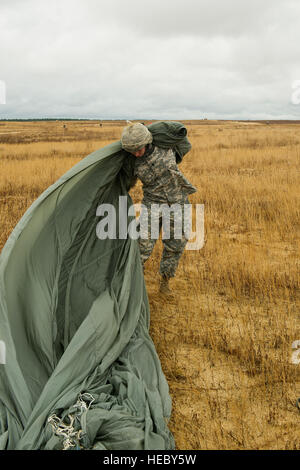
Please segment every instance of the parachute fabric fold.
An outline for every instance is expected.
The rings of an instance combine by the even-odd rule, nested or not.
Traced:
[[[12,232],[2,251],[0,259],[0,340],[5,344],[6,354],[5,363],[0,364],[0,449],[174,449],[174,439],[167,425],[171,410],[171,401],[167,382],[153,343],[149,335],[149,306],[137,241],[130,238],[98,239],[95,229],[100,219],[95,213],[100,203],[111,203],[116,211],[117,235],[119,225],[118,216],[119,196],[126,196],[129,208],[132,203],[128,190],[128,179],[123,167],[124,158],[129,158],[118,141],[94,152],[82,160],[43,193],[26,212]],[[133,219],[127,215],[128,223]]]

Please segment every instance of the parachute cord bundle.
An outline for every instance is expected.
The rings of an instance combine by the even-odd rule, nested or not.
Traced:
[[[87,393],[82,393],[84,394],[79,394],[77,401],[71,408],[76,408],[74,412],[68,414],[69,423],[65,423],[64,419],[60,418],[54,413],[48,417],[47,422],[51,425],[53,433],[59,437],[63,437],[63,450],[68,450],[72,447],[76,447],[77,451],[81,449],[80,441],[83,437],[86,432],[86,414],[95,400],[91,394]],[[73,424],[77,419],[82,427],[77,431]]]

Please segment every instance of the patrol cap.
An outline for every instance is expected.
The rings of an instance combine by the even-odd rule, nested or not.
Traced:
[[[146,126],[140,123],[135,123],[124,128],[122,133],[121,140],[122,148],[129,152],[135,152],[146,146],[148,144],[152,142],[153,138],[151,133]]]

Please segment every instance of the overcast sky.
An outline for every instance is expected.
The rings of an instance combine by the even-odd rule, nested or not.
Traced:
[[[6,104],[0,104],[0,118],[59,117],[122,119],[202,119],[300,119],[300,73],[300,0],[52,0],[0,0],[0,80],[6,84]],[[299,93],[291,87],[299,79]]]

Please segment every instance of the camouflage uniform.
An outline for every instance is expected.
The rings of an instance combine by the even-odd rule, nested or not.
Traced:
[[[145,233],[141,232],[142,236],[139,240],[141,256],[143,264],[148,259],[151,254],[157,239],[151,237],[151,219],[159,224],[160,230],[162,226],[162,213],[153,204],[167,204],[168,207],[173,204],[178,204],[179,209],[182,213],[183,204],[189,204],[188,195],[196,192],[197,190],[184,176],[177,167],[175,152],[171,149],[166,150],[149,143],[145,154],[135,159],[134,175],[142,181],[143,185],[143,193],[142,210],[140,218],[147,217],[146,227],[149,235],[147,239],[144,238]],[[174,238],[174,213],[171,212],[170,223],[170,238],[165,240],[162,236],[163,246],[163,251],[159,271],[162,276],[168,277],[174,277],[179,261],[188,240],[184,235],[183,226],[183,215],[182,218],[182,235],[180,239]],[[145,211],[143,211],[143,205],[148,211],[149,217]],[[149,211],[152,205],[152,212]]]

